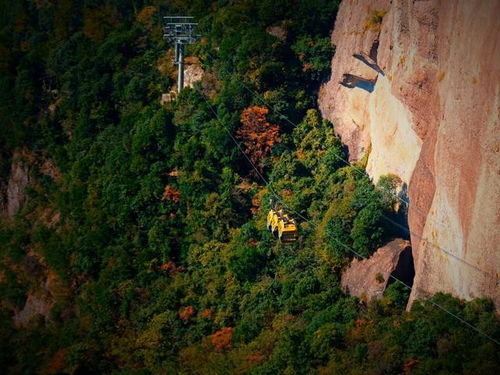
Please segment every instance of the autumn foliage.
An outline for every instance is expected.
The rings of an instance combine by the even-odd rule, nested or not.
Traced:
[[[242,125],[238,130],[235,136],[245,144],[245,152],[256,167],[261,171],[263,170],[262,162],[269,154],[272,146],[281,141],[279,133],[279,127],[268,122],[266,118],[269,111],[267,108],[255,106],[246,109],[241,113],[240,120]]]
[[[136,17],[137,21],[142,22],[140,23],[145,23],[149,22],[154,14],[157,10],[158,9],[154,6],[146,6],[140,11]]]
[[[166,185],[164,189],[164,193],[162,197],[162,200],[167,200],[172,201],[176,203],[179,202],[180,198],[180,191],[176,190],[171,186],[170,185]]]
[[[182,321],[186,321],[188,320],[195,314],[195,310],[193,306],[188,306],[180,310],[179,315],[180,319],[184,320]]]
[[[420,362],[419,359],[413,358],[412,358],[405,363],[403,369],[403,373],[406,374],[408,373]]]
[[[224,328],[214,333],[211,337],[211,343],[214,345],[215,349],[220,351],[222,350],[231,349],[232,347],[232,337],[234,328],[230,327],[224,327]]]
[[[184,271],[184,267],[182,266],[176,266],[174,262],[172,261],[168,261],[168,262],[160,266],[159,269],[168,273],[170,275],[169,276],[173,277],[177,276],[180,272]]]
[[[259,362],[263,361],[265,357],[262,354],[258,353],[255,353],[248,355],[246,359],[247,363],[252,363]]]
[[[212,313],[211,309],[204,309],[203,311],[202,309],[201,315],[203,318],[210,319],[212,317]]]
[[[168,261],[168,262],[160,266],[160,270],[165,271],[169,271],[175,268],[175,266],[174,262],[170,261]]]
[[[83,32],[86,37],[95,42],[102,41],[106,35],[107,31],[118,23],[118,13],[116,9],[111,7],[101,6],[95,9],[87,9],[84,11],[83,28]]]

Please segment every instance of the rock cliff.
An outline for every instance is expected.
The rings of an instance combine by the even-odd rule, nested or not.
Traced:
[[[500,17],[500,0],[467,0],[455,1],[362,0],[342,2],[331,39],[337,51],[333,59],[331,80],[321,88],[319,103],[323,115],[334,123],[336,131],[348,147],[350,160],[359,160],[369,151],[367,171],[375,180],[387,173],[397,174],[408,185],[409,203],[408,217],[416,273],[410,303],[415,299],[441,291],[468,299],[480,296],[490,296],[500,310],[500,291],[498,281],[500,262],[499,242],[500,206]]]
[[[25,189],[29,182],[29,167],[32,162],[32,155],[25,151],[16,150],[12,156],[12,161],[8,181],[7,183],[4,182],[0,183],[0,216],[12,217],[20,210],[25,200]]]
[[[13,322],[18,327],[27,327],[33,319],[42,316],[45,321],[49,320],[52,309],[58,300],[68,297],[70,293],[70,289],[53,270],[48,268],[44,258],[32,249],[27,254],[23,263],[15,268],[18,273],[26,276],[33,286],[27,291],[26,300],[22,309],[14,309]]]

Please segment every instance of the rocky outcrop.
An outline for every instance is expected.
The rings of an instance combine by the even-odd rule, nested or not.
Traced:
[[[193,87],[196,82],[201,81],[205,73],[198,58],[194,56],[189,56],[184,59],[184,87]],[[177,83],[177,67],[174,65],[172,52],[170,50],[158,61],[158,69],[161,74],[171,76],[169,77]],[[177,97],[177,84],[174,84],[170,92],[161,94],[160,103],[162,105],[166,105]]]
[[[54,302],[50,295],[43,291],[37,291],[37,294],[28,294],[24,307],[21,311],[15,313],[13,317],[14,324],[18,327],[26,327],[30,322],[33,318],[39,316],[43,317],[45,321],[47,321]]]
[[[10,217],[15,215],[20,209],[25,200],[25,189],[29,182],[29,165],[31,164],[30,155],[21,151],[14,151],[12,158],[12,162],[9,177],[7,184],[3,184],[5,189],[2,193],[3,197],[2,198],[1,216],[5,216]]]
[[[35,246],[28,250],[23,260],[20,264],[8,262],[9,256],[4,259],[4,266],[10,268],[19,279],[31,286],[26,295],[26,300],[22,308],[13,306],[0,296],[0,304],[10,309],[14,312],[13,318],[14,324],[18,327],[28,326],[34,317],[40,316],[47,320],[56,300],[69,294],[69,289],[61,281],[54,271],[48,268],[40,250],[36,250]],[[1,212],[2,216],[11,217],[17,214],[22,208],[26,200],[25,190],[29,186],[37,191],[40,187],[35,178],[30,178],[30,173],[35,171],[34,175],[41,174],[47,176],[57,183],[61,178],[61,172],[53,160],[40,153],[35,153],[25,148],[15,150],[12,154],[12,159],[8,181],[0,196],[3,203]],[[55,228],[61,217],[60,211],[52,208],[39,205],[26,216],[34,216],[35,220],[49,228]],[[12,221],[4,219],[3,224],[8,225]],[[4,276],[0,274],[0,279]]]
[[[409,285],[411,285],[414,274],[410,243],[401,239],[397,239],[392,241],[380,248],[369,258],[360,261],[355,258],[347,269],[342,275],[341,282],[342,290],[365,301],[381,298],[388,284],[395,281],[391,277],[391,275]]]
[[[199,81],[203,78],[204,71],[201,66],[201,63],[199,59],[195,57],[188,57],[185,59],[184,82],[185,87],[193,87],[194,83]]]
[[[411,300],[442,291],[468,299],[480,296],[491,297],[500,309],[500,291],[498,283],[500,256],[498,252],[500,215],[500,134],[499,130],[500,86],[500,1],[462,0],[454,2],[395,0],[362,0],[355,2],[344,1],[341,5],[332,38],[337,50],[332,63],[332,79],[321,88],[319,105],[324,116],[331,120],[349,151],[350,160],[359,160],[371,148],[366,171],[375,179],[386,173],[396,174],[408,185],[409,203],[409,226],[416,272]]]
[[[41,317],[47,322],[50,318],[50,313],[57,300],[68,296],[70,292],[69,288],[65,285],[54,271],[48,268],[43,257],[32,249],[27,254],[23,264],[17,272],[26,274],[31,280],[32,284],[37,286],[28,291],[26,301],[22,309],[15,309],[13,317],[13,322],[18,327],[24,327],[29,325],[32,320]]]
[[[0,216],[7,217],[11,217],[17,214],[22,207],[26,200],[25,189],[30,184],[35,188],[37,183],[30,178],[30,173],[33,169],[40,173],[49,177],[54,181],[59,181],[61,177],[61,172],[54,161],[41,154],[34,153],[27,149],[18,149],[13,152],[11,165],[7,181],[0,181]]]

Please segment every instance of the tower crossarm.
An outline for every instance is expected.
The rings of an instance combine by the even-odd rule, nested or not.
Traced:
[[[184,46],[188,44],[192,44],[196,43],[200,36],[195,34],[197,23],[193,22],[194,18],[191,16],[165,16],[164,19],[165,24],[163,38],[171,43],[175,44],[175,64],[178,65],[178,91],[180,92],[184,85],[184,73],[183,68]]]

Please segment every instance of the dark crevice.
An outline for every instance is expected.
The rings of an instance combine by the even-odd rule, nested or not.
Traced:
[[[374,59],[362,52],[357,54],[353,54],[353,57],[359,60],[374,70],[378,73],[382,75],[384,75],[384,73],[380,67],[378,65],[375,59]]]
[[[378,50],[379,44],[379,40],[377,39],[373,42],[369,55],[370,59],[376,63],[377,63]]]

